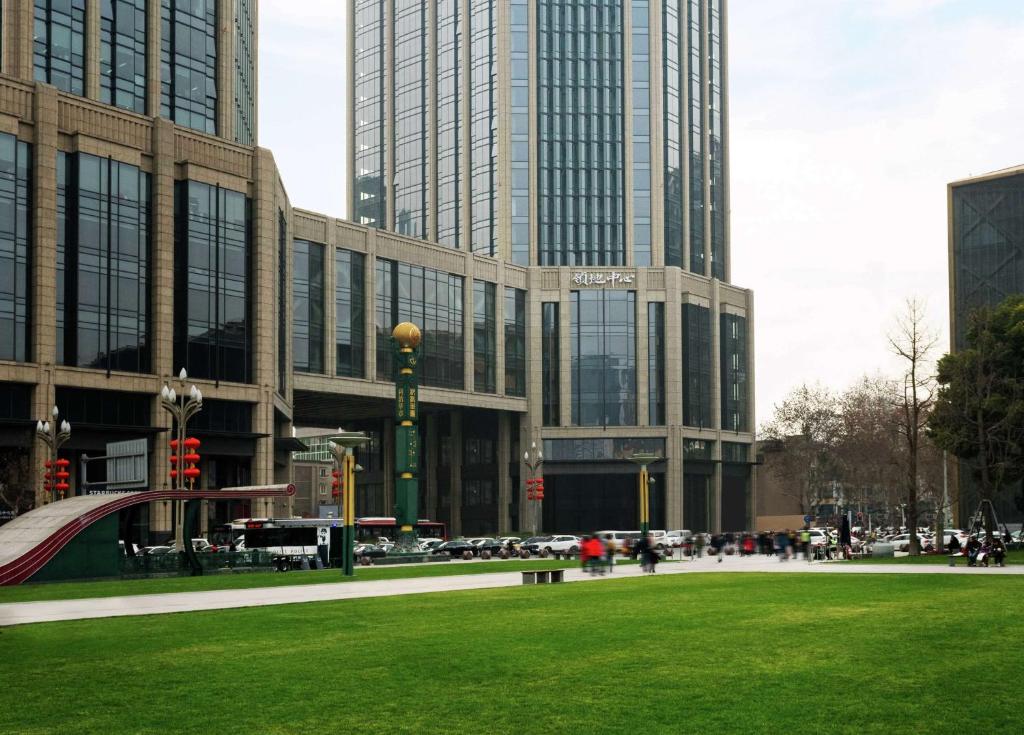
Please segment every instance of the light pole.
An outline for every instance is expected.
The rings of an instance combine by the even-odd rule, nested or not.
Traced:
[[[329,444],[335,463],[336,471],[340,473],[341,495],[341,514],[343,522],[342,533],[342,567],[344,576],[354,576],[354,568],[353,551],[355,543],[355,475],[359,468],[356,464],[353,449],[369,442],[369,437],[364,432],[342,432],[329,438]]]
[[[58,423],[59,409],[55,405],[52,411],[52,422],[39,420],[36,426],[37,436],[47,445],[49,452],[49,459],[45,462],[44,485],[46,502],[55,502],[58,498],[63,499],[70,486],[67,481],[70,475],[67,469],[70,464],[69,460],[59,458],[58,453],[61,446],[71,437],[71,424],[65,420]]]
[[[190,418],[202,410],[203,397],[201,391],[193,384],[185,394],[185,385],[188,377],[184,366],[180,371],[178,378],[182,389],[180,395],[165,382],[160,394],[162,407],[171,414],[175,424],[175,438],[169,442],[172,450],[170,475],[173,490],[184,490],[186,479],[189,483],[189,489],[193,489],[200,472],[196,465],[200,459],[197,450],[200,443],[198,439],[187,437],[187,424]],[[176,551],[180,552],[184,550],[184,501],[179,499],[176,503],[175,536]]]
[[[523,459],[530,472],[530,477],[526,479],[528,501],[538,501],[532,514],[533,530],[535,534],[540,532],[541,522],[541,503],[544,497],[544,488],[542,470],[544,459],[542,451],[537,448],[536,441],[531,441],[531,448],[533,455],[532,461],[530,451],[524,451]]]
[[[649,493],[650,479],[647,466],[663,459],[658,454],[644,452],[639,452],[632,455],[629,459],[640,466],[639,487],[639,514],[641,535],[646,536],[650,531],[650,520],[649,516],[650,506]]]

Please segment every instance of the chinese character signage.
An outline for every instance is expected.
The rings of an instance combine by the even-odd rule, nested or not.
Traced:
[[[573,273],[572,282],[574,286],[611,286],[631,284],[634,282],[635,274],[616,271],[603,272],[580,271]]]

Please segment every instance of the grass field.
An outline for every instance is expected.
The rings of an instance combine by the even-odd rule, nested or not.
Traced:
[[[1024,624],[1019,608],[1024,578],[924,575],[782,575],[709,573],[265,607],[237,610],[33,625],[0,629],[0,733],[354,733],[706,733],[873,733],[1008,732],[1020,731],[1020,683],[1024,668],[1019,653]]]
[[[490,562],[468,562],[458,561],[419,565],[400,565],[376,567],[355,567],[355,578],[345,578],[338,569],[311,571],[290,571],[286,573],[260,572],[232,574],[212,574],[200,577],[176,577],[128,580],[108,580],[30,584],[0,588],[0,603],[74,599],[116,596],[285,586],[375,580],[520,571],[526,569],[564,568],[575,566],[576,561],[538,560],[522,561],[503,560]],[[621,560],[617,563],[637,563]]]

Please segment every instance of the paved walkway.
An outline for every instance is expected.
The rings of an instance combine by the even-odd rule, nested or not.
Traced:
[[[495,573],[384,580],[313,584],[279,587],[194,592],[0,604],[0,627],[30,623],[222,609],[463,590],[486,589],[517,586],[521,584],[520,572],[500,572],[501,561],[467,563],[494,564]],[[888,574],[963,574],[975,576],[1024,575],[1024,565],[996,568],[949,567],[942,564],[859,564],[811,563],[795,560],[782,562],[766,557],[741,558],[728,556],[721,563],[712,558],[659,565],[657,575],[717,572]],[[619,578],[642,576],[638,565],[617,566],[613,575],[595,577],[585,574],[572,562],[567,562],[566,582],[598,583]]]

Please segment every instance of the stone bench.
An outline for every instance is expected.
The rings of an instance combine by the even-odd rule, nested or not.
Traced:
[[[526,585],[533,584],[556,583],[560,583],[564,581],[564,569],[522,571],[522,583]]]

